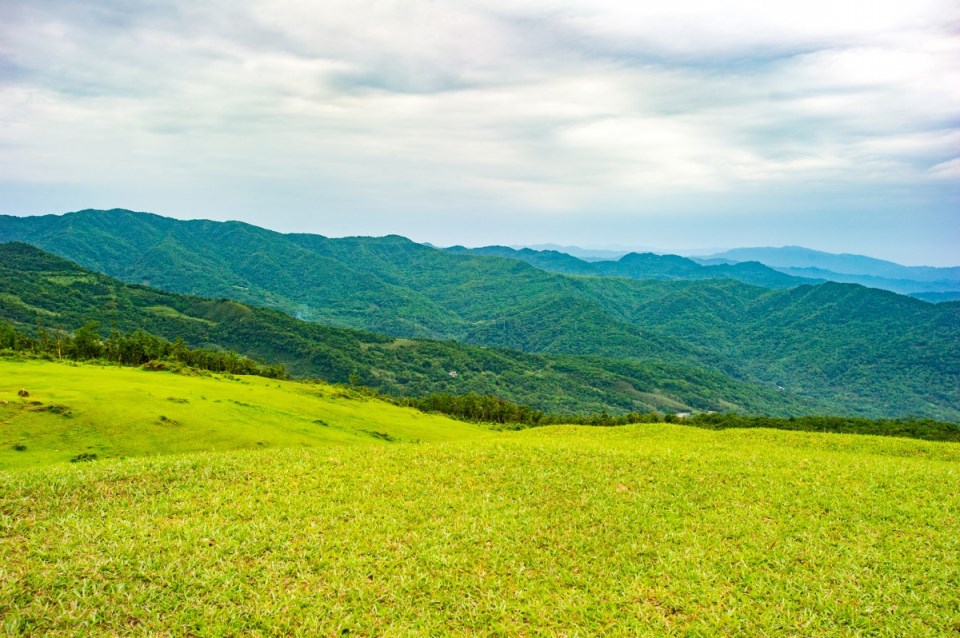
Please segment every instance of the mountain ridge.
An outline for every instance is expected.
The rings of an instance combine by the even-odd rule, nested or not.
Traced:
[[[919,415],[941,418],[960,412],[960,322],[957,304],[934,304],[850,284],[805,285],[775,291],[729,280],[665,281],[550,273],[518,260],[495,256],[450,254],[397,237],[329,239],[318,235],[285,235],[247,225],[216,222],[182,222],[121,211],[89,212],[36,224],[28,218],[0,218],[0,237],[32,241],[54,252],[94,257],[87,266],[139,284],[145,281],[179,292],[234,298],[335,325],[410,338],[455,339],[476,345],[524,350],[533,354],[592,356],[642,365],[660,362],[715,371],[734,379],[771,388],[778,386],[809,400],[823,402],[844,413],[884,416]],[[149,260],[125,247],[98,261],[96,253],[102,242],[156,248]]]
[[[452,246],[447,251],[459,254],[473,254],[503,257],[525,262],[544,270],[557,273],[612,277],[625,277],[634,279],[689,280],[730,279],[748,284],[771,288],[785,288],[806,284],[822,283],[826,279],[804,278],[782,273],[757,262],[748,262],[733,264],[702,265],[691,259],[677,255],[633,252],[624,255],[615,260],[584,260],[563,252],[553,250],[515,249],[503,246],[490,246],[475,248]]]
[[[655,251],[588,251],[574,246],[541,245],[524,247],[489,246],[469,249],[457,245],[447,249],[456,252],[471,251],[519,259],[550,271],[557,272],[648,278],[729,278],[766,287],[776,288],[828,281],[858,284],[914,297],[933,303],[960,299],[960,267],[907,266],[863,255],[818,251],[799,246],[740,248],[704,256],[681,256]],[[613,263],[637,254],[646,256],[648,269],[637,272],[617,272]],[[685,272],[678,271],[670,272],[665,266],[672,261],[676,265],[679,259],[684,259],[709,269],[699,273],[687,264]],[[661,272],[649,266],[658,259],[661,263]],[[570,258],[587,263],[590,268],[574,262]]]

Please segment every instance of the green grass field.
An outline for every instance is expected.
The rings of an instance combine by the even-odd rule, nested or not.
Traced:
[[[84,423],[102,393],[70,394],[94,381],[123,388],[144,380],[125,423],[157,427],[154,406],[176,395],[166,415],[186,430],[201,413],[217,432],[237,421],[249,448],[270,437],[271,448],[173,454],[134,458],[147,447],[124,447],[125,431],[103,434],[103,445],[130,458],[70,464],[50,453],[38,467],[0,473],[0,628],[14,635],[370,635],[950,636],[960,634],[960,445],[888,438],[760,430],[710,431],[662,423],[614,428],[556,427],[497,433],[368,401],[330,398],[335,389],[244,378],[240,381],[186,378],[166,373],[0,362],[3,398],[31,374],[39,400],[71,406],[73,419],[45,411],[29,417]],[[283,415],[310,408],[339,436],[305,441],[308,416],[286,427]],[[228,398],[255,405],[273,420],[262,429]],[[18,411],[4,429],[26,427]],[[159,443],[189,447],[187,440],[160,438]],[[355,432],[389,432],[393,441]]]

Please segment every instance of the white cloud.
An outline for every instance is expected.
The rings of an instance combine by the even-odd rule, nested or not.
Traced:
[[[936,178],[945,179],[960,179],[960,158],[957,158],[940,163],[930,168],[929,173]]]
[[[829,46],[838,42],[853,46],[905,31],[934,29],[957,22],[960,12],[955,4],[946,0],[920,0],[909,2],[862,0],[810,0],[801,3],[772,0],[736,0],[720,4],[710,0],[673,0],[669,2],[624,2],[620,0],[569,1],[536,3],[539,11],[553,16],[557,23],[565,25],[607,47],[614,46],[626,51],[646,51],[700,58],[721,55],[734,55],[761,50],[773,52],[803,48]],[[507,2],[503,10],[522,13],[529,3],[520,3],[511,9]]]

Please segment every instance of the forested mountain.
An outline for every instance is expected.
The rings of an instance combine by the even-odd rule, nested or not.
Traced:
[[[293,374],[315,376],[334,382],[358,382],[395,395],[416,396],[439,392],[492,394],[547,410],[569,413],[669,410],[739,410],[747,412],[784,415],[827,412],[825,405],[732,379],[716,372],[665,363],[645,363],[563,355],[538,355],[437,341],[403,339],[298,320],[282,313],[225,299],[214,300],[166,292],[139,285],[128,285],[22,243],[0,244],[0,349],[2,345],[4,322],[34,336],[39,329],[51,334],[73,331],[91,321],[98,322],[100,335],[106,338],[111,330],[129,333],[139,329],[172,340],[181,337],[191,346],[228,348],[273,363],[283,363]]]
[[[24,241],[118,279],[187,294],[228,298],[278,309],[303,319],[409,337],[453,339],[530,351],[633,357],[649,360],[699,361],[699,355],[679,341],[611,317],[586,296],[576,280],[551,274],[513,260],[452,254],[418,244],[401,237],[329,239],[318,235],[284,235],[239,222],[182,221],[129,211],[85,211],[65,215],[27,218],[0,217],[0,241]],[[527,315],[536,316],[536,324],[551,322],[546,331],[517,319]]]
[[[420,245],[399,237],[330,239],[315,235],[284,235],[237,222],[181,221],[126,211],[86,211],[67,215],[30,218],[0,218],[0,238],[27,241],[121,279],[204,296],[229,297],[290,312],[307,319],[406,337],[453,339],[538,353],[571,354],[622,360],[627,365],[661,363],[707,369],[747,382],[819,402],[833,412],[883,417],[913,415],[956,420],[960,415],[960,303],[933,304],[859,286],[828,284],[772,290],[728,280],[663,281],[550,273],[512,258],[452,253]]]
[[[640,279],[669,280],[708,280],[729,279],[768,288],[787,288],[807,284],[824,283],[825,279],[794,277],[768,267],[758,262],[724,263],[713,265],[702,265],[693,260],[675,255],[662,255],[651,253],[629,253],[616,260],[602,261],[586,261],[565,253],[551,250],[515,249],[502,246],[492,246],[468,249],[461,246],[454,246],[446,250],[460,254],[471,254],[503,257],[525,262],[547,271],[566,274],[621,277]]]

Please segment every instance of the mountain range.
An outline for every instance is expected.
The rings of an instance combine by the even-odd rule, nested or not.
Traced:
[[[740,248],[713,255],[707,258],[724,260],[732,262],[755,261],[777,268],[807,268],[832,272],[836,274],[859,275],[890,279],[923,282],[951,282],[955,285],[960,285],[960,267],[906,266],[892,262],[856,254],[836,254],[795,246],[782,247]]]
[[[747,262],[758,262],[787,275],[846,283],[854,283],[908,295],[935,303],[960,299],[960,267],[904,266],[900,264],[861,255],[828,253],[795,246],[786,247],[740,248],[701,258],[694,258],[698,263],[709,266]]]
[[[210,299],[172,293],[134,284],[126,284],[24,243],[0,243],[0,329],[4,322],[25,333],[73,331],[90,322],[97,322],[103,338],[114,330],[127,334],[139,329],[172,340],[182,338],[189,346],[230,349],[255,358],[283,364],[291,373],[341,383],[358,382],[396,396],[420,396],[436,392],[492,394],[555,413],[588,413],[666,410],[733,410],[785,415],[809,413],[825,407],[789,394],[732,379],[720,373],[667,363],[621,361],[568,355],[540,355],[460,344],[456,342],[393,338],[385,335],[303,321],[280,312],[225,299]]]
[[[180,293],[230,299],[278,310],[315,323],[376,332],[394,337],[451,340],[533,354],[596,358],[625,365],[666,365],[718,374],[731,381],[773,391],[816,406],[813,411],[872,416],[913,415],[952,420],[960,419],[960,303],[931,304],[881,290],[854,285],[808,282],[755,263],[702,265],[676,256],[628,255],[615,262],[586,262],[554,252],[504,250],[439,250],[398,237],[330,239],[319,235],[282,234],[238,222],[183,221],[117,209],[35,217],[0,217],[0,241],[23,241],[129,283],[144,284]]]
[[[588,275],[670,280],[730,279],[770,288],[782,288],[827,282],[853,283],[907,295],[935,303],[960,299],[960,268],[911,267],[859,255],[834,254],[798,247],[737,249],[706,257],[687,257],[649,252],[632,252],[621,254],[614,251],[589,251],[573,247],[528,247],[516,248],[500,246],[469,248],[454,246],[447,250],[457,253],[499,256],[525,262],[551,272]]]
[[[795,246],[777,247],[740,248],[711,255],[683,257],[650,251],[636,252],[625,250],[598,250],[548,244],[525,247],[486,246],[478,248],[450,247],[450,251],[503,256],[523,261],[554,272],[666,279],[702,279],[727,278],[772,288],[825,282],[854,283],[907,295],[935,303],[960,299],[960,267],[907,266],[862,255],[829,253]]]

